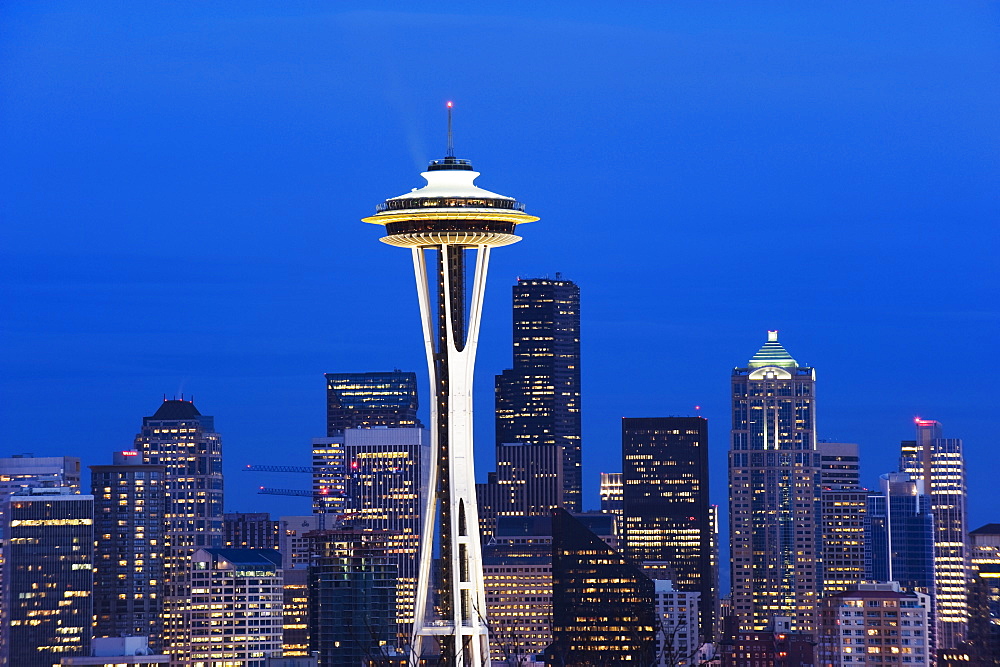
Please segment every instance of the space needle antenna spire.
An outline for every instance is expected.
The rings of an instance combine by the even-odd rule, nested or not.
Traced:
[[[453,121],[452,117],[453,111],[453,102],[449,100],[446,104],[447,108],[447,146],[446,157],[454,158],[453,126]]]

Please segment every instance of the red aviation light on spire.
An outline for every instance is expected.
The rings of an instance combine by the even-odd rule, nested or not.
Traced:
[[[446,105],[449,109],[453,107],[453,103],[452,101],[448,101],[447,103],[446,101]]]

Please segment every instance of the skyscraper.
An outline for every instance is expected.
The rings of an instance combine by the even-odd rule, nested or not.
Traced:
[[[344,432],[344,450],[349,471],[347,521],[355,528],[382,533],[397,568],[397,582],[396,617],[407,643],[413,629],[417,563],[423,509],[421,502],[426,496],[430,452],[428,432],[422,428],[376,428],[372,429],[349,429]]]
[[[626,556],[636,561],[665,561],[674,569],[673,582],[678,591],[698,591],[701,596],[701,616],[699,626],[707,641],[713,634],[717,589],[713,559],[714,537],[709,499],[707,420],[701,417],[667,417],[663,418],[622,418],[622,435],[623,533]]]
[[[91,465],[91,492],[94,498],[95,512],[94,530],[96,541],[94,567],[94,636],[99,637],[147,636],[151,649],[157,650],[161,647],[164,564],[164,535],[166,466],[143,463],[136,450],[114,452],[112,465]]]
[[[934,547],[935,605],[937,621],[937,649],[956,648],[966,637],[968,618],[968,570],[965,467],[961,439],[943,439],[940,422],[916,418],[916,440],[901,442],[900,471],[923,483],[924,491],[929,495],[934,519],[935,543]]]
[[[852,443],[819,442],[817,446],[821,459],[820,481],[821,491],[821,505],[823,589],[824,595],[845,591],[865,579],[865,549],[864,530],[869,491],[860,486],[860,478],[858,444]]]
[[[818,543],[819,524],[818,509],[820,456],[816,449],[814,396],[815,369],[800,366],[778,341],[777,331],[769,331],[767,341],[744,368],[735,368],[732,375],[733,424],[729,464],[732,601],[733,612],[742,630],[764,630],[772,616],[790,616],[794,632],[814,632],[815,612],[820,579]]]
[[[565,510],[558,509],[553,512],[552,528],[553,542],[553,611],[552,620],[553,642],[545,657],[548,665],[653,664],[657,621],[655,603],[655,584],[644,572],[608,545]]]
[[[347,508],[348,478],[344,448],[344,431],[337,431],[334,436],[323,438],[313,438],[312,443],[312,479],[313,513],[318,514],[342,514]]]
[[[444,159],[433,161],[422,175],[428,184],[378,205],[376,214],[363,221],[384,226],[387,235],[380,240],[390,245],[410,248],[415,272],[429,375],[434,397],[431,405],[432,453],[427,510],[424,518],[416,606],[414,650],[419,657],[436,642],[440,659],[449,665],[478,665],[489,658],[488,631],[484,616],[485,606],[472,445],[472,382],[490,250],[519,241],[514,226],[538,219],[523,212],[524,206],[513,199],[478,188],[473,183],[478,175],[469,161],[454,157],[449,134],[449,149]],[[436,533],[439,558],[437,585],[432,582],[431,569]],[[428,615],[428,591],[437,591],[436,619]],[[470,282],[466,262],[470,252],[475,263]]]
[[[275,549],[196,549],[191,559],[185,588],[190,591],[191,599],[182,610],[184,640],[179,652],[187,658],[180,663],[186,667],[198,667],[214,665],[236,665],[240,667],[265,667],[267,656],[279,653],[282,649],[283,623],[282,611],[283,591],[283,575],[280,555]]]
[[[12,496],[30,494],[32,488],[64,488],[79,494],[80,486],[80,459],[76,457],[36,457],[32,454],[22,454],[0,459],[0,589],[6,593],[13,584],[10,580],[5,583],[5,578],[17,574],[5,562],[10,526],[5,517],[9,508],[8,501]],[[0,600],[0,628],[9,627],[9,615],[12,611],[7,599]],[[0,658],[5,654],[5,643],[7,635],[0,632]]]
[[[836,489],[853,489],[860,488],[860,465],[859,448],[856,443],[844,443],[821,441],[816,444],[821,459],[820,483],[823,488]]]
[[[552,587],[553,537],[551,513],[547,516],[499,516],[494,537],[484,548],[484,575],[494,663],[521,664],[544,651],[552,641]],[[603,513],[583,513],[572,517],[609,546],[616,545],[614,517]]]
[[[870,491],[862,488],[846,489],[823,488],[821,492],[822,562],[823,595],[849,590],[853,586],[865,580],[866,561],[865,544],[865,522]]]
[[[327,436],[331,437],[348,428],[369,428],[379,426],[417,428],[421,427],[417,414],[418,403],[416,373],[396,370],[389,372],[341,373],[325,373],[327,385]]]
[[[581,456],[580,291],[576,284],[556,274],[556,278],[519,279],[513,290],[513,367],[496,376],[496,434],[498,478],[503,481],[502,471],[505,466],[516,468],[509,473],[515,477],[520,473],[509,455],[517,451],[504,446],[513,444],[563,447],[562,496],[558,504],[571,512],[581,512]]]
[[[923,493],[923,485],[904,473],[889,473],[881,476],[879,492],[869,492],[865,521],[865,579],[884,582],[895,581],[905,590],[918,591],[934,596],[934,524],[929,497]]]
[[[310,651],[319,652],[320,662],[325,667],[354,667],[387,655],[386,651],[396,646],[396,561],[390,554],[386,534],[350,528],[310,532],[312,563],[309,568],[309,633]]]
[[[165,593],[163,612],[164,652],[178,658],[178,647],[184,639],[186,630],[182,613],[188,603],[189,593],[186,589],[191,558],[198,549],[221,546],[223,515],[223,483],[221,437],[215,430],[213,417],[201,415],[192,402],[183,400],[165,400],[153,415],[143,418],[142,429],[135,439],[135,447],[144,463],[166,466],[165,484],[166,496],[164,539],[164,571]]]
[[[0,595],[0,605],[5,613],[0,628],[0,665],[7,667],[50,667],[65,656],[88,654],[91,639],[94,529],[93,522],[94,496],[75,494],[70,488],[58,488],[32,488],[9,497],[2,528],[5,538],[2,555],[5,573]]]

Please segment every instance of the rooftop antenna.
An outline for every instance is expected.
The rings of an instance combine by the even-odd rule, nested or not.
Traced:
[[[446,157],[450,158],[454,158],[454,152],[453,135],[452,122],[453,102],[449,100],[446,104],[447,108],[448,121],[447,128],[447,148]]]

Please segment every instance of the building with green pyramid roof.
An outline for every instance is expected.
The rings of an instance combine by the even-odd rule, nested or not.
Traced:
[[[748,366],[751,368],[760,368],[765,366],[788,367],[793,368],[799,366],[795,360],[778,341],[778,331],[772,330],[767,332],[768,337],[767,341],[750,360]]]
[[[814,403],[815,369],[802,367],[778,341],[778,331],[768,331],[767,340],[745,367],[732,370],[733,423],[729,456],[732,608],[742,631],[763,631],[775,616],[790,617],[793,632],[815,633],[817,599],[821,586],[818,502],[821,460],[816,444]]]

